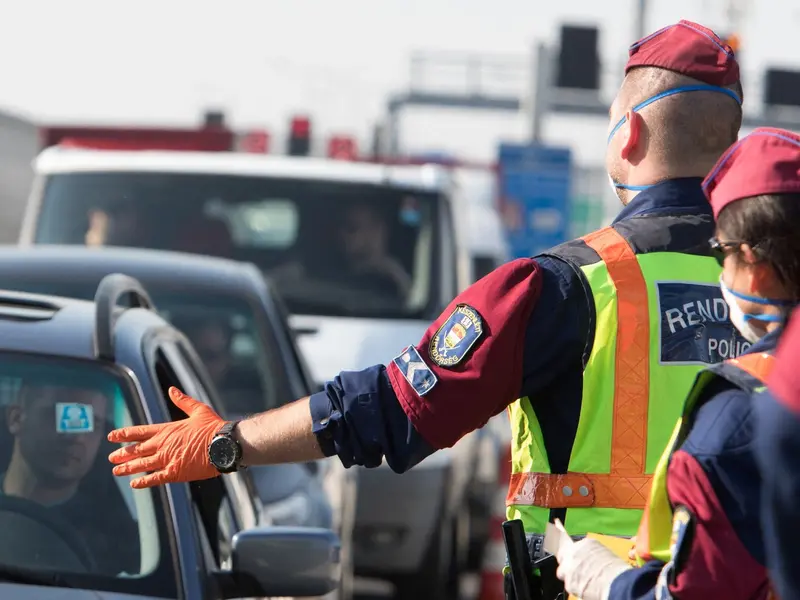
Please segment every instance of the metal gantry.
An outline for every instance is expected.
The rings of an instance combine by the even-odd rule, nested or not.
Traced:
[[[386,122],[381,125],[382,138],[377,145],[381,156],[396,157],[400,155],[400,118],[405,109],[411,107],[432,107],[528,113],[530,121],[530,138],[532,142],[542,142],[544,123],[550,113],[590,116],[607,119],[610,103],[598,90],[558,89],[554,84],[554,74],[558,51],[542,42],[535,46],[532,58],[516,57],[497,57],[466,54],[416,53],[411,61],[411,83],[407,91],[391,95],[387,104]],[[764,106],[762,102],[759,111],[748,110],[761,96],[759,88],[761,76],[746,78],[744,128],[768,126],[795,130],[800,128],[800,108]],[[617,69],[604,68],[603,73],[609,90],[621,83],[622,61],[610,61]],[[459,86],[444,86],[442,73],[458,74]],[[641,0],[637,28],[645,28],[646,2]],[[738,1],[735,21],[742,18],[742,0]],[[437,71],[440,75],[432,81],[427,76]]]

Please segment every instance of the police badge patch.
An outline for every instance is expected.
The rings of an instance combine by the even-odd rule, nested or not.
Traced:
[[[691,546],[693,516],[685,506],[680,505],[675,508],[673,519],[673,525],[670,542],[670,552],[677,571],[680,570]]]
[[[655,600],[674,600],[668,586],[676,584],[676,580],[688,556],[692,542],[694,521],[691,513],[684,505],[678,505],[674,511],[670,545],[671,559],[662,570],[658,578],[655,589]]]
[[[463,360],[469,351],[484,333],[482,318],[475,309],[466,304],[459,304],[453,312],[438,330],[431,340],[429,348],[429,354],[434,363],[442,367],[453,367]]]

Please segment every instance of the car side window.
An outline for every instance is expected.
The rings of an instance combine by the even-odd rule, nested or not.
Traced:
[[[219,513],[217,534],[219,547],[219,565],[221,569],[230,569],[232,565],[232,540],[238,529],[231,504],[230,498],[226,495],[222,500]]]
[[[213,551],[205,529],[203,518],[197,507],[193,507],[193,512],[198,533],[199,540],[201,548],[200,548],[207,570],[215,570],[218,566],[217,557]]]
[[[291,327],[289,323],[289,312],[282,298],[272,290],[270,290],[270,297],[276,309],[278,315],[279,325],[283,330],[289,342],[291,357],[301,373],[306,389],[305,394],[309,395],[323,389],[323,387],[320,383],[315,381],[311,375],[308,365],[303,356],[299,354],[297,336],[295,332]]]
[[[229,500],[225,482],[220,477],[190,484],[192,498],[202,523],[202,532],[206,537],[212,549],[215,563],[221,568],[229,564],[231,556],[230,542],[233,536],[239,529],[237,521]],[[187,417],[169,400],[168,389],[173,386],[205,403],[209,402],[208,393],[191,373],[173,342],[162,342],[156,350],[154,368],[162,394],[169,407],[171,418],[177,420]]]

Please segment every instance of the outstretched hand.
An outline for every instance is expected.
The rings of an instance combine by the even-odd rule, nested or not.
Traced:
[[[173,422],[128,427],[111,431],[108,435],[108,441],[115,443],[135,442],[119,449],[109,455],[109,461],[114,464],[113,472],[116,477],[144,473],[151,473],[134,479],[130,482],[131,488],[138,489],[171,483],[195,481],[212,478],[220,474],[210,462],[208,456],[208,446],[225,421],[208,406],[186,395],[176,388],[171,386],[169,393],[170,400],[189,417]]]

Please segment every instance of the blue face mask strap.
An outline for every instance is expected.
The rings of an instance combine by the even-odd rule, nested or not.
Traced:
[[[746,301],[765,306],[790,307],[794,307],[797,303],[794,301],[784,301],[754,296],[735,291],[726,286],[727,291],[732,295]]]
[[[623,189],[633,191],[641,191],[652,187],[652,185],[627,185],[615,182],[614,183],[615,188]]]
[[[727,291],[732,295],[738,298],[761,305],[768,306],[774,306],[786,308],[791,308],[797,305],[797,302],[791,301],[785,301],[763,298],[746,294],[732,290],[726,286]],[[781,323],[785,321],[786,315],[764,315],[744,314],[743,316],[745,321],[756,321],[770,323]]]
[[[768,322],[781,323],[785,321],[785,317],[778,315],[760,315],[744,314],[744,321],[753,321]]]
[[[684,86],[664,91],[638,104],[631,109],[633,112],[637,112],[648,106],[656,101],[679,93],[701,91],[722,93],[734,99],[737,103],[741,105],[741,100],[737,94],[731,90],[723,87],[707,85],[693,85],[689,86]],[[615,134],[622,126],[627,118],[623,116],[617,124],[613,128],[608,137],[608,144]]]
[[[741,105],[741,100],[735,92],[724,87],[705,85],[693,85],[689,86],[684,86],[664,91],[634,106],[631,110],[637,112],[648,106],[656,101],[679,93],[701,91],[711,91],[724,94],[729,96]],[[615,188],[633,191],[643,191],[653,186],[651,185],[627,185],[613,181]],[[623,116],[610,133],[608,139],[609,144],[615,134],[622,126],[626,121],[628,117]]]

